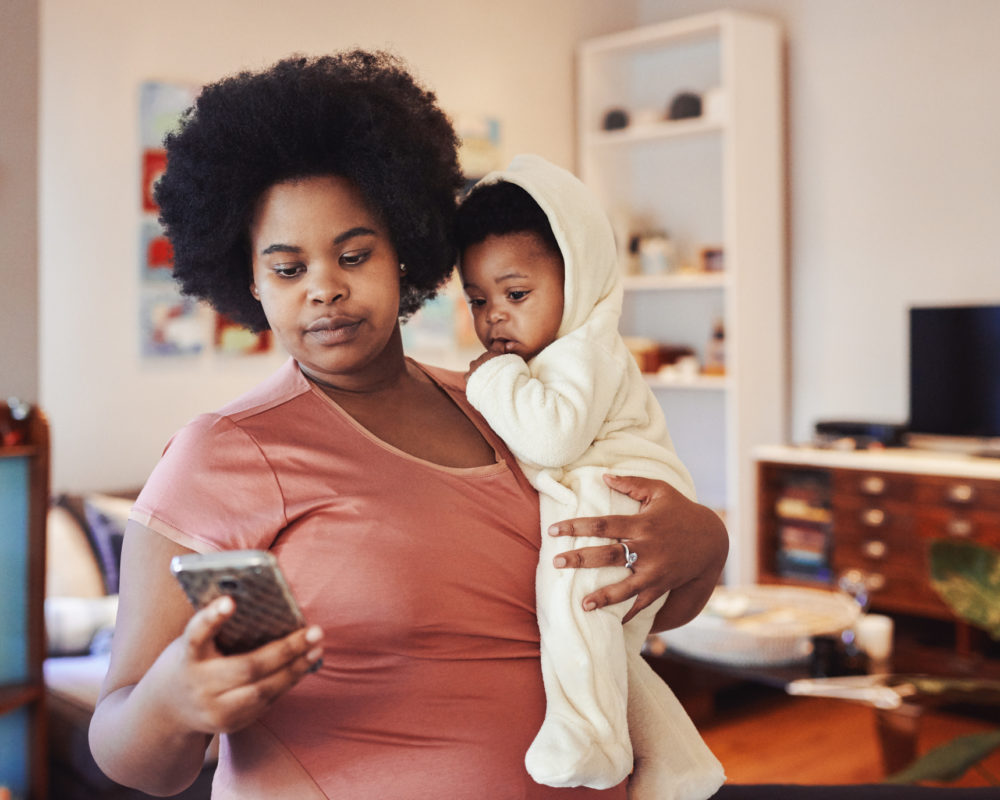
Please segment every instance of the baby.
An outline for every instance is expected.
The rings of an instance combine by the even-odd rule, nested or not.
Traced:
[[[605,485],[607,473],[662,479],[693,499],[692,479],[674,451],[661,410],[618,331],[622,292],[612,228],[594,196],[572,174],[536,156],[518,156],[505,171],[493,172],[478,183],[459,208],[457,228],[461,276],[479,338],[488,351],[470,364],[466,396],[510,448],[540,497],[542,543],[536,581],[542,669],[548,708],[541,728],[526,755],[525,764],[534,781],[551,786],[612,787],[631,774],[629,796],[641,800],[698,799],[710,797],[725,780],[723,770],[670,690],[641,657],[640,650],[664,598],[622,626],[630,602],[586,613],[581,598],[612,579],[605,570],[625,571],[637,557],[622,543],[627,567],[561,571],[552,565],[563,544],[545,533],[552,523],[572,517],[636,513],[639,503]],[[578,539],[576,546],[607,544],[608,539]]]

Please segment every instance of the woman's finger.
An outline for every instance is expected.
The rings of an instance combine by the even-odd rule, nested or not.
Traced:
[[[295,685],[310,671],[310,661],[303,656],[283,668],[252,683],[235,686],[219,694],[213,729],[225,733],[231,733],[244,727],[256,719],[274,702]]]
[[[235,612],[235,604],[231,597],[223,596],[211,602],[205,607],[194,614],[186,626],[184,635],[188,646],[198,658],[205,658],[217,654],[214,643],[214,638],[224,623]]]
[[[620,542],[615,544],[584,547],[564,552],[554,557],[553,564],[556,568],[592,568],[612,566],[626,566],[625,550]]]
[[[213,696],[208,718],[209,728],[214,731],[232,732],[245,726],[258,717],[266,707],[294,685],[317,665],[322,655],[322,632],[316,625],[296,632],[248,653],[228,655],[215,659],[211,665],[211,683]]]
[[[637,602],[642,595],[641,590],[642,582],[630,573],[627,577],[620,581],[598,589],[583,598],[582,605],[585,611],[591,611],[633,599]],[[630,609],[628,617],[634,616],[634,611]]]
[[[323,631],[316,625],[294,631],[286,636],[268,643],[249,653],[227,656],[233,669],[234,683],[249,685],[262,681],[275,674],[286,669],[297,660],[305,658],[315,650],[316,660],[321,656],[322,648],[318,646],[323,637]]]
[[[665,509],[671,502],[682,496],[676,489],[662,481],[636,477],[604,474],[604,481],[611,488],[636,500],[641,505],[636,515],[615,515],[575,518],[558,522],[549,527],[549,534],[557,536],[599,536],[607,538],[635,538],[639,532],[654,533],[649,522],[642,514],[652,505],[662,505]]]

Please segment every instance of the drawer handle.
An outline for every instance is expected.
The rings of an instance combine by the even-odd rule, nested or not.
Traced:
[[[880,495],[884,493],[886,488],[886,483],[885,479],[879,476],[865,476],[861,482],[861,489],[863,493],[870,495]]]
[[[975,489],[971,484],[961,484],[955,484],[948,486],[947,491],[948,500],[955,503],[969,503],[975,498]]]
[[[875,573],[867,572],[857,568],[851,568],[841,573],[838,579],[838,587],[859,601],[862,606],[867,602],[864,596],[869,592],[884,589],[886,582],[885,576],[881,573]]]
[[[876,560],[881,560],[887,556],[888,548],[885,542],[881,540],[873,539],[864,542],[862,546],[862,553],[869,558]]]
[[[861,515],[861,519],[864,525],[871,527],[879,527],[885,524],[886,520],[886,514],[884,510],[876,508],[870,508],[864,510]]]
[[[974,527],[972,521],[964,518],[956,517],[952,517],[946,524],[945,528],[948,535],[955,538],[969,538],[974,533]]]

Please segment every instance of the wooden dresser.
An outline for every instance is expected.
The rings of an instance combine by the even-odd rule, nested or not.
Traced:
[[[766,446],[755,451],[758,475],[758,565],[760,582],[784,582],[808,585],[835,585],[846,574],[865,585],[873,610],[946,620],[954,617],[929,585],[928,543],[937,538],[955,538],[1000,548],[1000,460],[901,448],[895,449],[845,452],[804,447]]]

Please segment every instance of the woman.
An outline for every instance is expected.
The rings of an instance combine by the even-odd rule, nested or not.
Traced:
[[[434,100],[389,56],[356,52],[317,60],[293,59],[206,87],[179,132],[168,139],[168,167],[156,193],[175,254],[175,275],[184,289],[254,329],[270,328],[292,357],[272,378],[218,412],[200,417],[175,435],[136,503],[123,550],[120,610],[110,668],[91,727],[91,746],[98,763],[114,780],[158,794],[176,793],[195,779],[210,735],[224,732],[213,797],[480,798],[625,797],[624,785],[602,792],[537,786],[524,771],[523,756],[544,711],[534,606],[534,566],[539,546],[537,498],[501,442],[466,403],[460,377],[404,358],[398,322],[432,295],[454,264],[449,232],[459,185],[454,132]],[[726,556],[725,532],[712,513],[655,482],[616,478],[615,487],[646,503],[637,517],[570,521],[557,526],[562,535],[605,535],[612,543],[567,553],[558,562],[568,568],[621,564],[624,538],[639,558],[633,576],[586,598],[598,607],[636,595],[636,610],[671,589],[659,623],[665,627],[688,620],[706,601]],[[233,605],[224,598],[195,615],[169,573],[168,560],[179,553],[250,547],[275,553],[311,626],[249,654],[221,657],[211,640]]]

